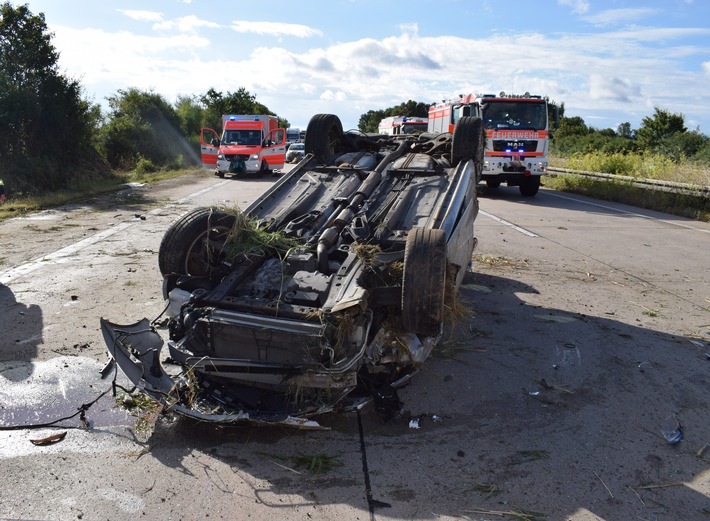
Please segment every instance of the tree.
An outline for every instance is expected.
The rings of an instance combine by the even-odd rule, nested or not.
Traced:
[[[251,94],[245,88],[241,87],[235,92],[228,92],[225,94],[218,92],[211,88],[203,95],[200,98],[201,103],[205,106],[205,115],[203,122],[205,126],[215,129],[220,129],[222,124],[221,120],[222,115],[233,114],[274,115],[266,106],[256,101],[256,95]]]
[[[197,152],[185,140],[186,135],[181,126],[182,122],[177,112],[165,99],[162,95],[133,88],[126,90],[119,90],[117,94],[108,98],[110,110],[109,120],[102,130],[102,144],[106,158],[112,167],[128,169],[133,168],[142,160],[149,161],[153,167],[181,167],[186,157],[191,164],[198,164]]]
[[[653,149],[659,146],[663,140],[672,136],[677,133],[684,133],[688,131],[685,126],[683,114],[675,114],[655,106],[653,116],[643,118],[641,127],[637,130],[637,139],[642,147],[649,149]]]
[[[635,132],[633,131],[629,122],[626,122],[619,124],[616,131],[619,136],[624,138],[633,139],[635,138]]]
[[[407,102],[403,102],[399,105],[379,110],[371,110],[361,115],[358,124],[358,129],[363,132],[368,133],[374,133],[378,131],[379,124],[382,119],[393,116],[421,117],[425,118],[428,117],[428,111],[431,104],[420,102],[416,102],[412,100],[408,100]]]
[[[58,53],[51,42],[52,34],[48,32],[43,14],[33,15],[26,4],[15,8],[7,1],[0,5],[0,175],[7,185],[12,185],[13,192],[39,192],[66,187],[83,175],[77,168],[77,162],[87,160],[99,163],[91,146],[91,138],[100,121],[100,109],[82,98],[82,87],[77,81],[64,76],[58,72]]]

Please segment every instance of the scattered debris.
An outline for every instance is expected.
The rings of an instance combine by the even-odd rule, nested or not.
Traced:
[[[609,494],[612,499],[615,497],[609,488],[599,475],[597,472],[593,471],[594,474],[597,478],[602,484]]]
[[[661,432],[668,444],[673,445],[679,443],[683,437],[683,432],[679,420],[673,415],[669,415],[661,424]]]
[[[484,509],[474,509],[472,510],[465,510],[464,513],[485,514],[499,516],[503,517],[508,516],[521,521],[536,521],[545,517],[545,514],[538,512],[520,509],[516,509],[508,511],[499,511]]]
[[[701,447],[700,447],[696,453],[696,457],[701,458],[702,458],[705,452],[710,445],[710,443],[706,443]]]
[[[343,464],[338,458],[330,456],[322,452],[311,455],[282,456],[263,453],[263,455],[293,464],[293,467],[289,467],[283,466],[273,461],[271,462],[292,472],[299,473],[296,469],[301,468],[305,468],[310,474],[322,474],[343,466]]]
[[[38,446],[42,446],[51,445],[57,443],[61,441],[66,437],[67,431],[43,438],[37,439],[30,439],[30,442]]]

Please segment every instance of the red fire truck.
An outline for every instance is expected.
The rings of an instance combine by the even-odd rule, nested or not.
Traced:
[[[504,181],[510,186],[518,186],[522,196],[535,196],[539,189],[541,176],[547,174],[549,139],[548,104],[542,96],[526,94],[514,95],[502,92],[498,95],[491,94],[477,95],[463,95],[430,107],[428,132],[452,132],[456,121],[463,116],[474,116],[482,118],[486,134],[486,144],[482,179],[490,187],[497,187]]]

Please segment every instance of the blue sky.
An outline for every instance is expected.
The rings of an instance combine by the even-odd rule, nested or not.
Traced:
[[[180,95],[199,95],[211,88],[224,92],[245,88],[293,126],[305,127],[313,113],[333,113],[340,116],[345,128],[355,128],[362,112],[392,106],[411,99],[428,103],[467,92],[496,93],[500,91],[546,95],[565,104],[565,116],[579,116],[596,128],[615,128],[624,121],[637,128],[656,106],[685,116],[686,127],[710,135],[710,3],[706,0],[662,0],[641,2],[626,0],[405,0],[338,0],[301,2],[274,0],[108,0],[97,2],[70,0],[11,0],[14,5],[27,3],[34,14],[44,13],[64,72],[81,81],[87,98],[106,106],[105,98],[131,86],[160,93],[171,103]]]

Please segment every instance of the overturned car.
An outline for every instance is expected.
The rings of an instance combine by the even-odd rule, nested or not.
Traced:
[[[304,159],[243,211],[233,208],[196,208],[174,222],[163,237],[158,254],[167,313],[168,353],[163,353],[164,339],[148,318],[127,326],[100,320],[109,353],[132,382],[174,412],[206,421],[278,423],[317,428],[312,416],[336,410],[351,410],[370,402],[386,418],[402,409],[396,390],[409,381],[441,337],[447,302],[454,296],[469,265],[475,245],[474,222],[478,212],[476,185],[480,178],[485,136],[479,118],[462,117],[452,133],[391,136],[344,132],[336,115],[318,114],[308,124]]]

